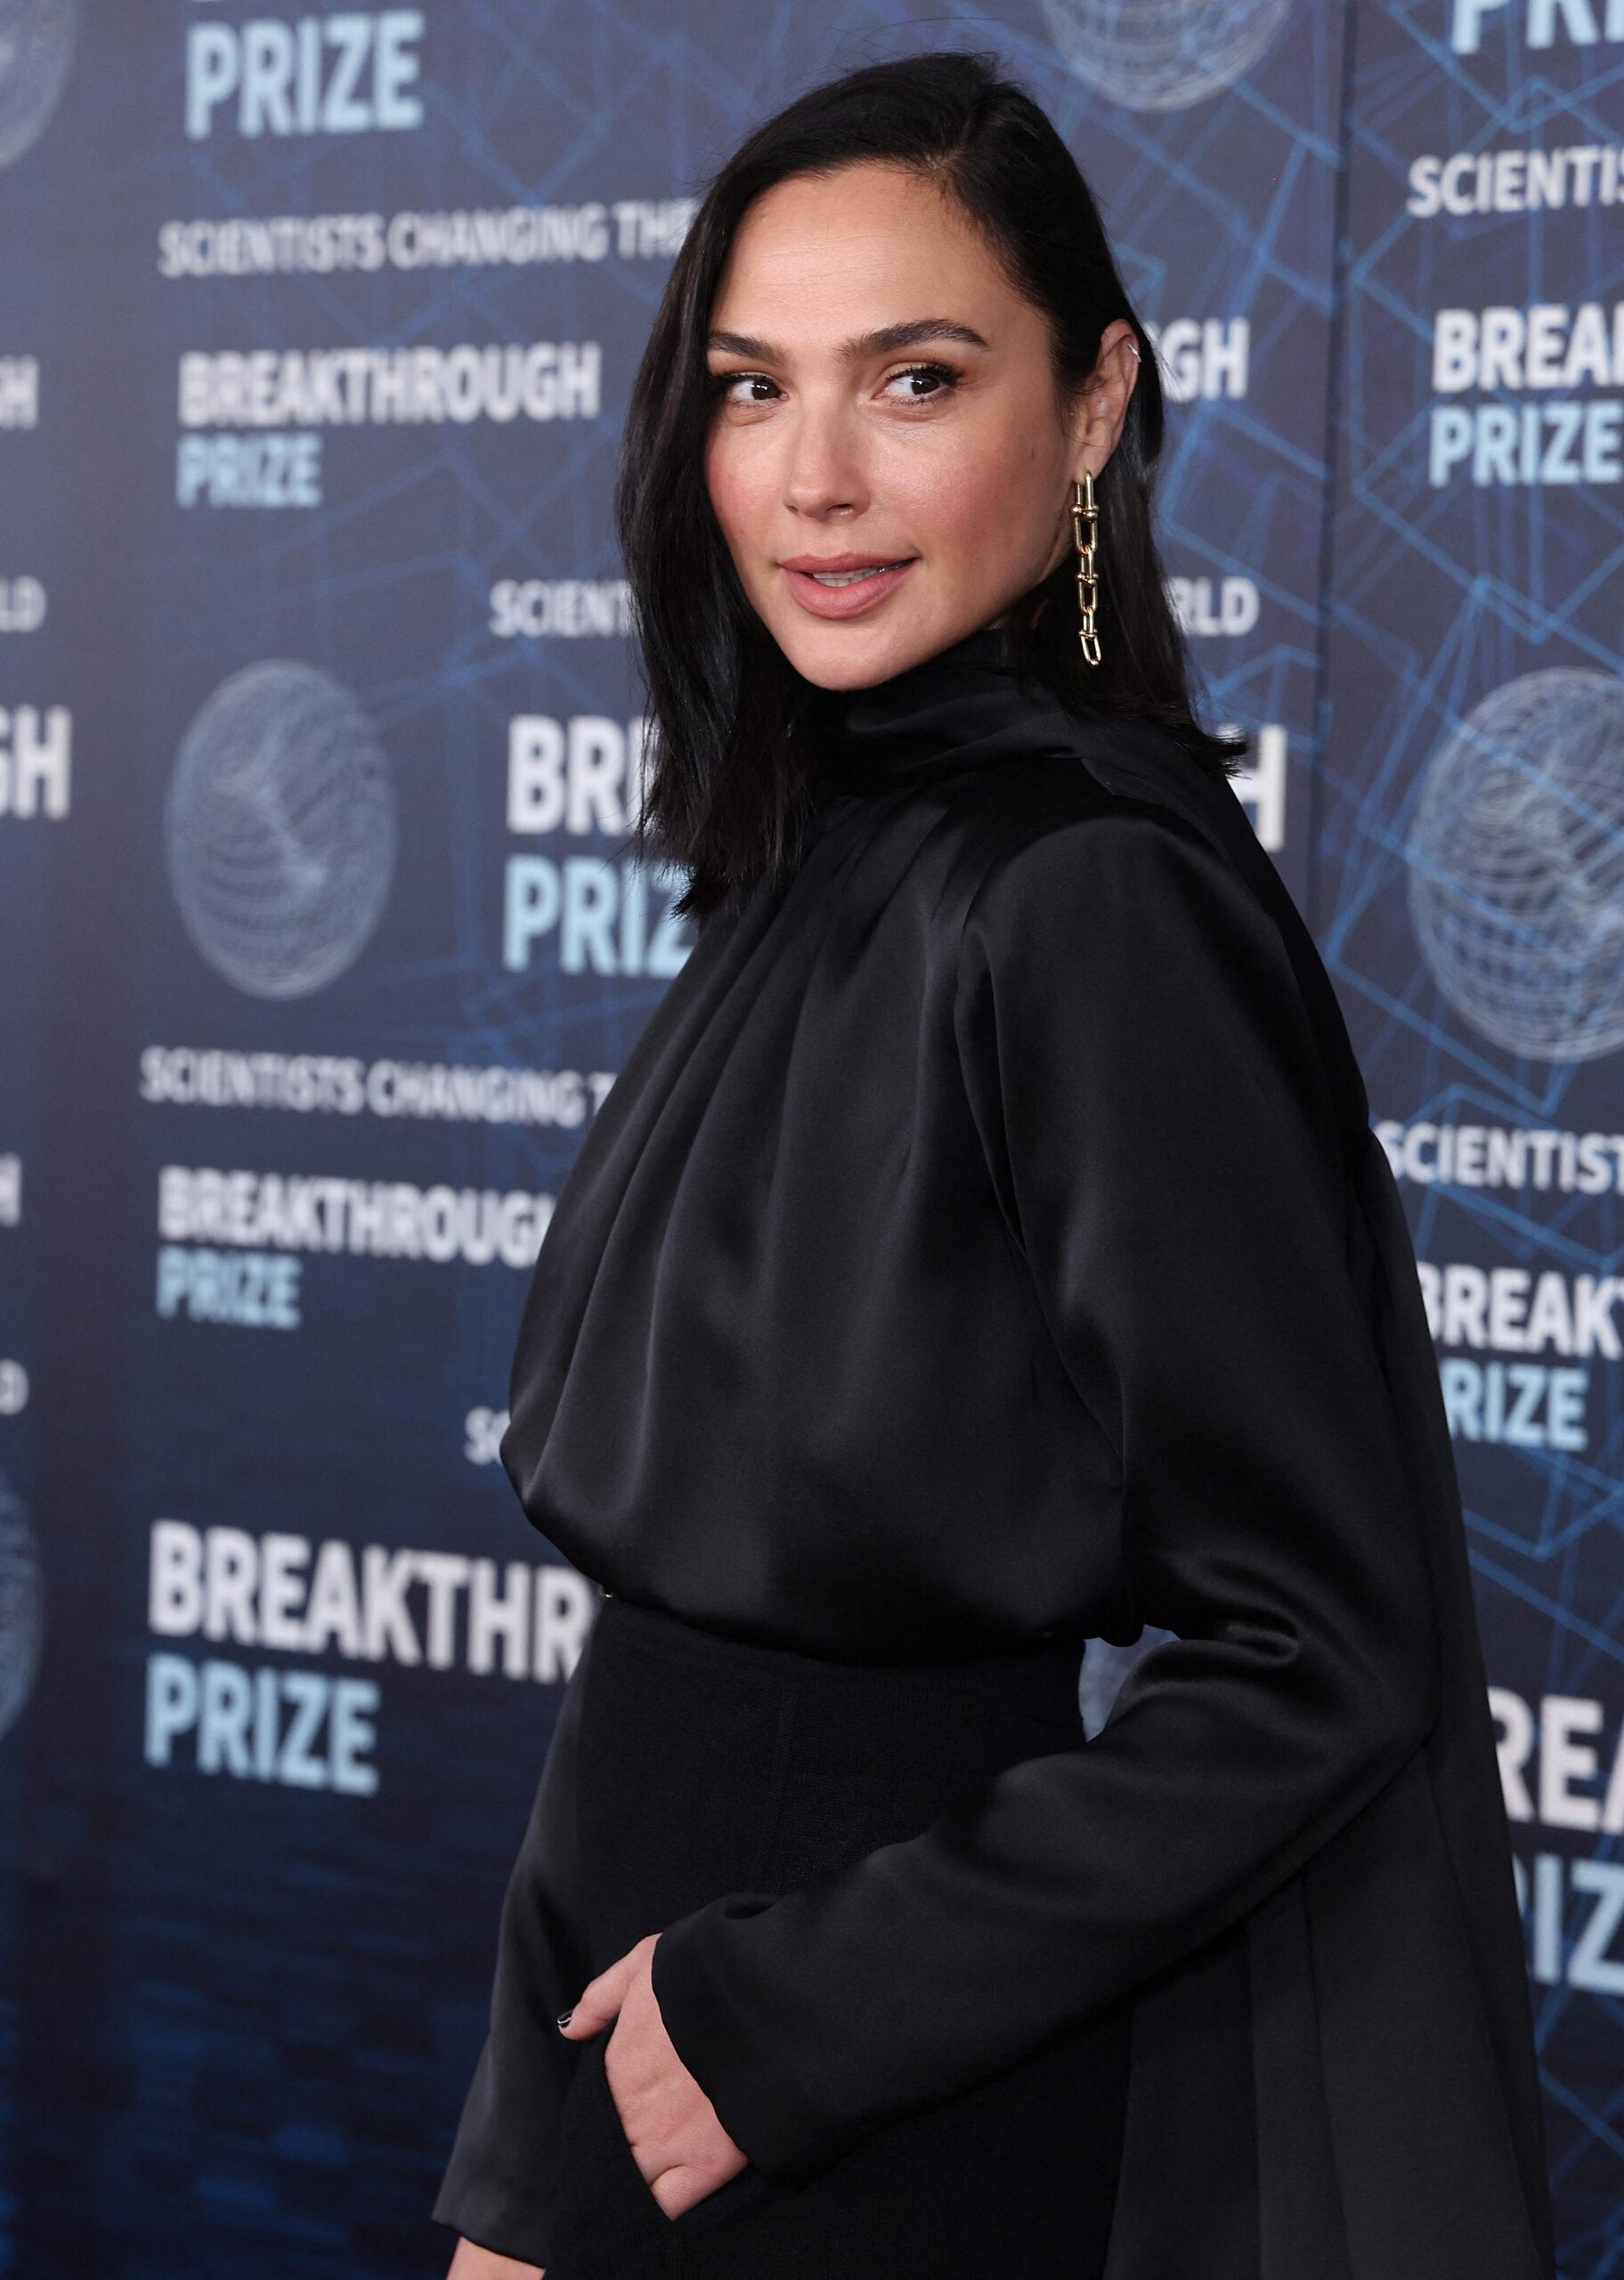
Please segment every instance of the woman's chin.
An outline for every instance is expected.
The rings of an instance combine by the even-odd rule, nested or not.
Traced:
[[[910,618],[810,622],[802,616],[798,623],[780,623],[769,627],[790,664],[804,680],[833,692],[872,686],[935,654],[951,639],[915,613]]]

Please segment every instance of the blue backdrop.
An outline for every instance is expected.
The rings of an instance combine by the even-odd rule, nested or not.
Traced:
[[[1624,2261],[1624,1791],[1620,1441],[1624,810],[1620,481],[1624,460],[1624,11],[1616,0],[1037,0],[793,9],[757,0],[443,0],[418,8],[256,8],[228,0],[0,0],[0,2268],[132,2280],[434,2273],[451,2243],[426,2217],[482,2032],[501,1888],[596,1593],[526,1526],[494,1458],[525,1274],[581,1134],[688,946],[669,878],[629,860],[641,725],[608,504],[622,409],[652,314],[702,183],[747,128],[816,77],[923,46],[994,48],[1052,114],[1093,183],[1173,399],[1161,537],[1215,724],[1253,735],[1252,814],[1325,949],[1413,1217],[1460,1469],[1528,1934],[1565,2280],[1603,2280]]]

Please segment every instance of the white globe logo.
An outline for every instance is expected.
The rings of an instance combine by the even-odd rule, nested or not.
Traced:
[[[1107,99],[1134,111],[1164,111],[1185,109],[1211,97],[1238,80],[1271,46],[1287,18],[1291,0],[1042,0],[1043,13],[1063,61],[1084,80]]]
[[[388,765],[368,720],[348,690],[306,664],[270,660],[244,669],[223,684],[198,714],[181,745],[166,806],[166,833],[171,883],[183,923],[200,953],[235,986],[258,997],[287,998],[315,991],[348,968],[369,940],[386,901],[397,850],[396,806]]]
[[[41,1574],[36,1542],[22,1506],[4,1476],[0,1474],[0,1736],[8,1730],[20,1714],[32,1690],[40,1658],[43,1628]]]
[[[1428,765],[1408,840],[1409,904],[1417,937],[1444,998],[1482,1033],[1510,1051],[1550,1062],[1582,1062],[1624,1046],[1624,680],[1605,672],[1558,667],[1526,675],[1492,692],[1441,745]]]
[[[79,0],[0,0],[0,167],[13,162],[39,139],[53,115],[69,75],[78,34]]]

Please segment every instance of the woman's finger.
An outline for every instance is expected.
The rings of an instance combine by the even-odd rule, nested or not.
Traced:
[[[585,2039],[598,2032],[618,2014],[623,2001],[625,1990],[631,1975],[637,1950],[636,1946],[590,1980],[579,1994],[573,2006],[557,2018],[558,2030],[569,2040]]]

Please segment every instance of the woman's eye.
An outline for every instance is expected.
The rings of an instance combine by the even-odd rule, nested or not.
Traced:
[[[884,385],[888,391],[901,385],[903,392],[896,400],[906,403],[922,403],[950,391],[956,383],[959,376],[952,368],[933,364],[922,364],[894,374]]]
[[[767,375],[757,373],[723,372],[710,375],[711,387],[715,394],[724,401],[739,404],[759,403],[770,401],[772,396],[765,392],[779,393],[776,384]],[[741,387],[751,392],[738,395],[734,391]]]

